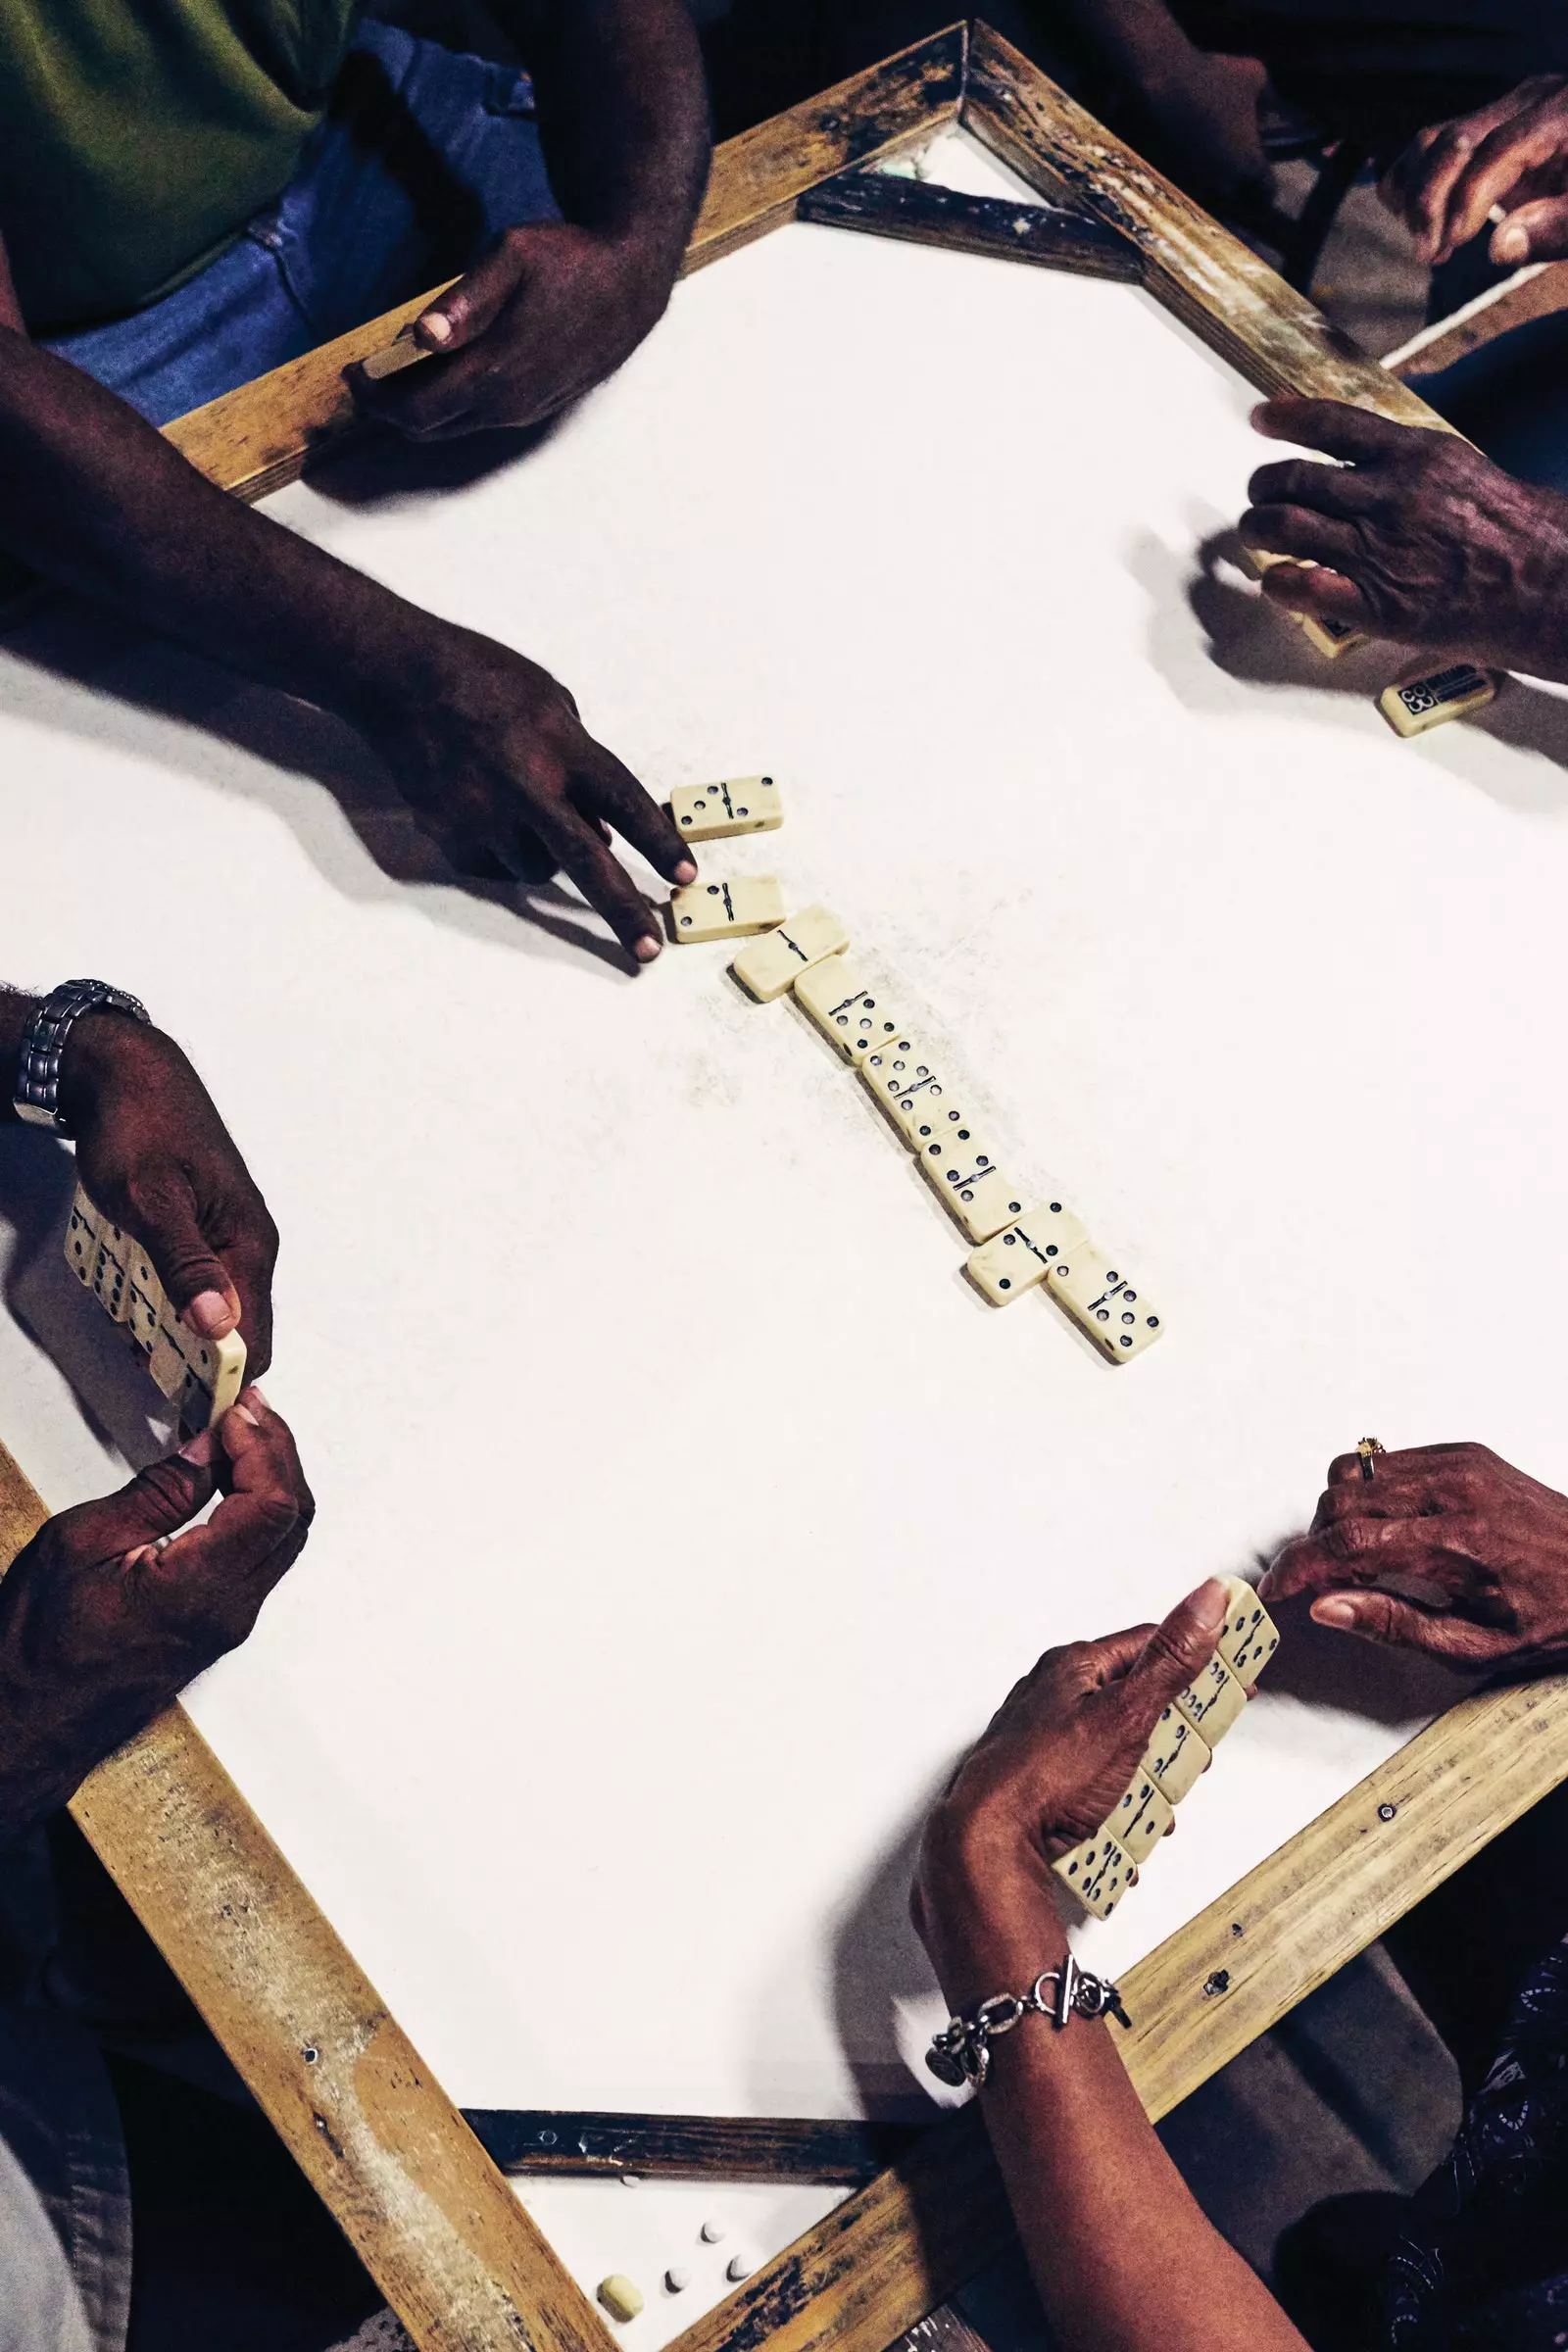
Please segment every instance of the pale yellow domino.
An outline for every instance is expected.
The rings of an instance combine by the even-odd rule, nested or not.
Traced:
[[[1247,1690],[1233,1675],[1223,1659],[1217,1652],[1189,1686],[1173,1702],[1177,1710],[1199,1731],[1206,1745],[1211,1749],[1243,1712],[1247,1703]]]
[[[1152,1344],[1161,1332],[1161,1317],[1116,1263],[1088,1241],[1078,1241],[1051,1267],[1049,1290],[1101,1351],[1113,1362],[1127,1360]]]
[[[1251,1687],[1278,1646],[1279,1633],[1253,1589],[1239,1577],[1225,1579],[1231,1596],[1226,1625],[1218,1642],[1218,1652],[1235,1676],[1245,1687]]]
[[[1137,1878],[1136,1868],[1111,1836],[1102,1831],[1052,1863],[1053,1872],[1070,1888],[1087,1911],[1100,1918],[1108,1917]]]
[[[1211,1751],[1203,1738],[1174,1706],[1169,1706],[1161,1713],[1141,1765],[1153,1779],[1167,1801],[1174,1806],[1187,1794],[1209,1763]]]
[[[380,380],[435,355],[415,338],[412,323],[401,331],[392,343],[369,355],[361,364],[365,376],[371,380]]]
[[[161,1328],[149,1354],[148,1371],[161,1393],[172,1401],[180,1395],[189,1374],[189,1367],[184,1354],[166,1329]]]
[[[1324,616],[1307,613],[1297,614],[1305,638],[1325,658],[1336,659],[1347,653],[1359,650],[1372,641],[1368,633],[1355,628],[1352,624]]]
[[[1103,1828],[1135,1865],[1145,1862],[1175,1820],[1171,1802],[1162,1794],[1152,1773],[1141,1765],[1138,1776]]]
[[[921,1171],[971,1242],[984,1243],[1020,1215],[1024,1203],[1012,1182],[996,1165],[993,1157],[976,1141],[966,1125],[924,1145],[917,1156]]]
[[[64,1254],[73,1273],[85,1289],[92,1288],[98,1256],[101,1223],[99,1214],[82,1188],[77,1186],[68,1221]]]
[[[613,2274],[602,2278],[596,2290],[597,2298],[613,2319],[624,2323],[633,2320],[643,2311],[645,2304],[643,2293],[632,2280],[623,2275]]]
[[[150,1351],[156,1341],[167,1303],[165,1294],[150,1258],[140,1245],[132,1242],[129,1268],[129,1286],[126,1327],[144,1351]]]
[[[760,933],[784,921],[785,909],[781,886],[773,877],[741,877],[722,882],[695,882],[674,893],[667,907],[671,939],[683,944],[696,944]]]
[[[798,976],[812,964],[845,949],[849,934],[841,919],[828,908],[817,904],[804,909],[753,943],[733,959],[730,969],[750,994],[760,1002],[770,1002],[787,993]]]
[[[246,1348],[237,1332],[219,1340],[206,1340],[189,1329],[179,1318],[172,1302],[164,1302],[160,1331],[149,1367],[164,1394],[179,1400],[182,1420],[197,1428],[212,1424],[235,1401],[244,1383]],[[172,1348],[181,1359],[181,1378],[173,1389],[165,1389],[158,1369],[163,1348]]]
[[[1087,1240],[1086,1228],[1078,1217],[1059,1200],[1052,1200],[1029,1211],[969,1255],[964,1270],[992,1304],[1004,1305],[1041,1282],[1067,1255],[1074,1254]]]
[[[676,787],[671,791],[669,807],[675,827],[690,841],[703,841],[778,828],[783,822],[782,801],[777,784],[771,776],[753,776],[699,786]]]
[[[101,1219],[92,1285],[93,1293],[115,1323],[124,1323],[129,1307],[128,1264],[131,1251],[130,1239],[106,1217]]]
[[[1500,680],[1496,675],[1469,662],[1461,662],[1389,687],[1378,698],[1378,709],[1400,737],[1411,738],[1449,720],[1463,717],[1489,705],[1495,698]]]
[[[918,1148],[922,1126],[928,1136],[956,1104],[956,1098],[935,1067],[927,1050],[906,1035],[870,1050],[858,1065],[858,1075],[909,1149]]]
[[[902,1023],[843,956],[834,956],[801,973],[794,983],[794,996],[806,1013],[848,1061],[858,1061],[869,1051],[899,1035]]]

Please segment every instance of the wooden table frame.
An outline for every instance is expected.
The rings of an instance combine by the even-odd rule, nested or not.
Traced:
[[[71,1808],[277,2130],[424,2352],[608,2352],[611,2332],[533,2224],[185,1715],[177,1707],[91,1775]],[[1440,425],[1415,395],[1337,335],[1310,304],[982,24],[951,28],[722,146],[685,265],[693,270],[790,220],[805,189],[961,122],[1036,189],[1115,225],[1139,252],[1145,285],[1255,386],[1349,400],[1404,422]],[[1120,2046],[1150,2116],[1162,2116],[1568,1774],[1568,1684],[1554,1679],[1469,1698],[1451,1710],[1137,1967],[1123,1983],[1134,2026]],[[1004,2243],[1009,2225],[1001,2185],[972,2112],[943,2124],[679,2337],[676,2352],[883,2352]],[[290,481],[354,426],[341,369],[388,341],[427,295],[172,424],[168,436],[216,483],[251,499]],[[0,1449],[0,1563],[13,1558],[45,1515],[23,1473]]]

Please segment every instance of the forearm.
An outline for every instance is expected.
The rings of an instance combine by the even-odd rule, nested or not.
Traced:
[[[0,546],[45,575],[140,623],[159,630],[244,675],[333,710],[351,720],[382,712],[395,681],[400,692],[417,692],[441,630],[427,615],[210,484],[162,435],[88,375],[0,327]]]
[[[1065,2352],[1304,2352],[1303,2341],[1250,2269],[1208,2223],[1161,2146],[1146,2115],[1105,2023],[1076,2019],[1059,2032],[1043,2018],[1030,2017],[993,2045],[990,2075],[979,2099],[1025,2251],[1050,2322]],[[941,1969],[948,1996],[957,2008],[993,1992],[1025,1990],[1042,1970],[1058,1965],[1067,1948],[1040,1865],[1041,1884],[1023,1885],[999,1901],[994,1887],[969,1894],[960,1950]]]
[[[567,220],[616,239],[645,243],[674,271],[701,205],[710,152],[710,122],[700,48],[683,0],[535,0],[531,8],[514,2],[496,13],[514,32],[529,61],[536,88],[540,133],[554,190]]]

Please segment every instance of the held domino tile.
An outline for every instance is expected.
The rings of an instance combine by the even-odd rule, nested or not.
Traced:
[[[795,1001],[847,1061],[857,1061],[873,1049],[898,1035],[902,1025],[893,1011],[840,955],[830,957],[799,975],[794,984]]]
[[[1252,1588],[1238,1576],[1225,1579],[1231,1596],[1226,1625],[1218,1644],[1218,1652],[1239,1682],[1250,1689],[1279,1645],[1279,1633]]]
[[[135,1239],[102,1216],[79,1186],[67,1226],[64,1254],[75,1277],[93,1291],[114,1320],[126,1324],[161,1394],[178,1405],[180,1420],[194,1429],[212,1424],[235,1401],[244,1383],[246,1349],[237,1332],[218,1341],[205,1340],[185,1327],[166,1298],[150,1261]]]
[[[1102,1831],[1052,1863],[1053,1872],[1070,1888],[1087,1910],[1100,1919],[1109,1917],[1128,1888],[1137,1883],[1137,1869],[1109,1835]]]
[[[710,785],[675,787],[670,794],[671,820],[686,839],[697,842],[778,828],[783,822],[782,801],[775,781],[770,775],[723,780]]]
[[[782,890],[775,877],[739,877],[727,881],[704,883],[701,879],[673,893],[667,908],[671,939],[682,944],[698,944],[762,932],[783,922],[785,911]]]
[[[364,374],[368,380],[376,381],[401,371],[435,355],[415,338],[412,323],[401,330],[392,343],[369,355],[360,363]]]
[[[1298,624],[1308,642],[1322,655],[1331,660],[1371,643],[1370,635],[1344,621],[1295,612],[1283,605],[1272,608],[1281,617]],[[1240,553],[1248,567],[1259,578],[1279,563],[1294,563],[1301,569],[1316,568],[1310,561],[1244,546]]]
[[[1247,1690],[1234,1676],[1217,1651],[1189,1687],[1175,1697],[1174,1705],[1200,1735],[1206,1745],[1212,1748],[1241,1715],[1247,1704]]]
[[[732,973],[758,1002],[771,1002],[789,992],[798,977],[814,964],[841,952],[848,944],[848,931],[840,918],[824,906],[814,905],[790,917],[742,951],[731,962]]]
[[[1135,1865],[1143,1863],[1154,1849],[1174,1821],[1173,1804],[1161,1791],[1151,1771],[1141,1765],[1140,1772],[1103,1828]]]
[[[1188,1793],[1209,1763],[1211,1751],[1203,1738],[1173,1705],[1161,1713],[1142,1761],[1142,1767],[1152,1776],[1168,1802],[1174,1806]]]

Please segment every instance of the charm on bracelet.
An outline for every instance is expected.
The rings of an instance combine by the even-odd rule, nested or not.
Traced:
[[[1111,2014],[1125,2028],[1131,2025],[1115,1985],[1081,1969],[1069,1952],[1060,1969],[1043,1971],[1026,1994],[998,1993],[981,2000],[968,2013],[956,2015],[934,2037],[925,2057],[928,2070],[947,2086],[958,2089],[966,2084],[978,2091],[988,2079],[991,2040],[1011,2031],[1029,2014],[1047,2017],[1057,2031],[1064,2029],[1074,2015],[1090,2019]]]

